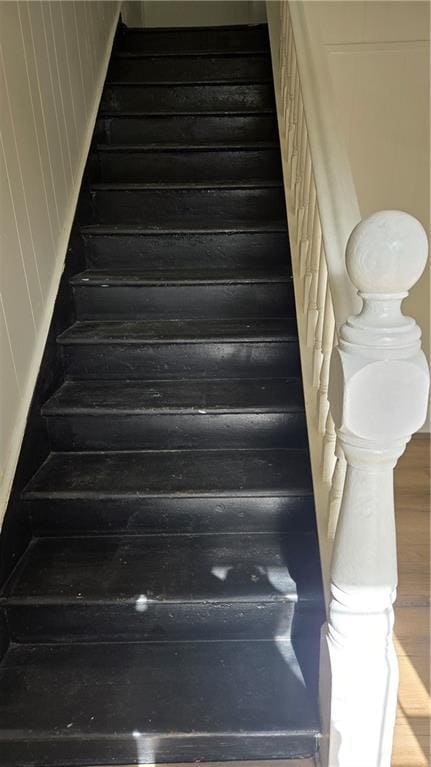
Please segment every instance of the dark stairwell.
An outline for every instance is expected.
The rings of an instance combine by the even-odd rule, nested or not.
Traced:
[[[0,685],[0,759],[3,767],[95,765],[310,757],[318,748],[317,688],[319,635],[323,608],[284,199],[267,29],[250,27],[139,31],[119,28],[99,113],[50,339],[41,371],[2,541],[4,583],[1,600],[5,636]]]

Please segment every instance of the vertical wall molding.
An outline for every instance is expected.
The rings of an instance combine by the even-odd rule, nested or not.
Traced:
[[[0,49],[1,72],[7,85],[0,123],[3,152],[7,171],[2,175],[1,188],[3,214],[0,223],[2,262],[2,279],[1,283],[3,339],[0,354],[6,386],[2,387],[0,406],[1,426],[3,437],[0,472],[0,521],[5,512],[23,438],[28,413],[45,345],[65,258],[80,188],[120,12],[120,2],[30,3],[2,3]]]

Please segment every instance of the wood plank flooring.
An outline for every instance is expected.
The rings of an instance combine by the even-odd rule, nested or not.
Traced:
[[[397,717],[392,763],[392,767],[427,767],[431,764],[430,755],[430,717],[431,713],[430,698],[430,439],[419,434],[411,441],[399,462],[395,474],[395,495],[398,543],[399,583],[395,627],[396,645],[400,668],[400,682]]]

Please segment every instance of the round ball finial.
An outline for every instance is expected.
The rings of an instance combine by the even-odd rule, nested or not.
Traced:
[[[348,241],[346,255],[347,270],[352,281],[361,293],[385,294],[406,292],[417,282],[426,264],[428,252],[428,240],[424,229],[417,219],[402,211],[388,210],[375,213],[362,220],[353,230]]]

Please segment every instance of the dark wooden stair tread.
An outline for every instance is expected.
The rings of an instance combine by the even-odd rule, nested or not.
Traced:
[[[307,452],[301,449],[260,450],[156,450],[109,452],[52,453],[26,487],[25,497],[103,497],[163,495],[194,496],[253,496],[257,495],[268,496],[300,495],[312,492]]]
[[[106,285],[119,286],[148,286],[179,285],[246,284],[291,282],[291,276],[288,268],[268,271],[262,270],[229,270],[205,269],[197,267],[196,269],[180,269],[167,271],[163,269],[147,271],[142,270],[123,272],[119,271],[87,270],[74,276],[70,283],[76,286]]]
[[[240,547],[236,535],[219,533],[203,535],[98,536],[61,538],[49,537],[34,540],[20,566],[6,586],[4,594],[12,605],[18,602],[43,604],[54,601],[62,604],[92,602],[126,602],[138,611],[149,609],[152,603],[218,602],[295,601],[300,600],[320,598],[319,563],[311,561],[303,574],[300,564],[315,545],[314,533],[287,534],[269,533],[242,534]]]
[[[94,179],[93,190],[96,182],[128,184],[139,184],[141,188],[158,188],[162,180],[164,189],[179,188],[210,188],[226,188],[227,184],[237,184],[236,188],[243,188],[245,182],[256,186],[268,185],[267,180],[282,179],[279,148],[269,143],[261,146],[255,143],[248,146],[211,145],[207,147],[190,144],[154,148],[148,147],[143,143],[137,146],[118,145],[111,143],[96,147],[90,158]]]
[[[208,143],[165,143],[161,140],[159,143],[125,144],[114,143],[108,144],[99,143],[96,147],[97,152],[116,153],[133,153],[137,152],[148,153],[152,152],[157,153],[182,151],[181,152],[222,152],[238,151],[245,154],[257,150],[262,151],[275,149],[279,149],[279,144],[275,141],[246,141],[228,142],[224,141]]]
[[[145,51],[145,49],[139,52],[115,51],[111,57],[111,64],[117,61],[131,58],[140,59],[151,62],[160,60],[168,62],[173,59],[183,60],[186,62],[196,60],[214,59],[221,60],[264,59],[270,62],[271,58],[268,49],[246,51],[240,50],[233,51],[225,50],[221,50],[213,52],[209,50],[196,51],[172,52],[164,54]]]
[[[219,115],[215,114],[149,115],[130,117],[122,115],[97,117],[95,139],[103,147],[111,145],[125,146],[129,144],[133,146],[165,147],[215,146],[219,144],[222,148],[226,146],[247,148],[251,145],[260,146],[271,144],[279,151],[278,133],[275,115],[265,111],[264,113]]]
[[[268,47],[263,45],[261,46],[239,49],[225,49],[221,48],[201,49],[197,48],[188,50],[175,50],[171,51],[167,50],[162,52],[154,51],[148,51],[143,48],[139,50],[118,50],[114,52],[111,58],[113,60],[144,59],[154,59],[159,58],[163,59],[176,58],[209,58],[218,57],[222,58],[231,57],[243,57],[268,56]],[[139,34],[141,28],[135,28],[134,31]]]
[[[141,79],[128,80],[120,77],[112,77],[107,81],[107,85],[117,88],[140,87],[144,88],[149,87],[164,87],[168,88],[175,87],[191,86],[194,87],[198,86],[253,85],[272,84],[272,79],[269,75],[263,76],[253,75],[240,77],[206,76],[196,76],[190,80],[183,77],[173,77],[161,80],[148,76]]]
[[[132,226],[143,223],[152,228],[208,228],[217,225],[232,229],[262,221],[278,224],[284,220],[286,208],[281,180],[264,180],[254,179],[246,182],[206,181],[188,181],[162,183],[151,181],[147,183],[123,182],[94,182],[91,186],[88,203],[82,210],[83,223],[122,224]]]
[[[167,83],[147,84],[137,84],[131,83],[118,85],[107,82],[102,97],[99,114],[103,116],[120,114],[133,116],[142,115],[185,114],[207,114],[218,115],[234,113],[253,114],[274,113],[275,107],[272,81],[255,82],[246,80],[224,82],[171,84]]]
[[[208,117],[214,118],[247,117],[269,116],[274,118],[276,113],[274,106],[262,107],[257,107],[254,109],[247,109],[247,108],[235,110],[217,109],[210,110],[203,108],[197,108],[192,111],[186,108],[169,108],[162,110],[155,109],[151,110],[138,109],[134,110],[124,108],[121,110],[117,110],[112,107],[106,106],[99,111],[99,119],[144,119],[165,118],[181,119],[187,117],[195,118]]]
[[[132,414],[145,412],[162,413],[230,413],[255,412],[264,413],[302,411],[304,406],[300,379],[263,379],[231,380],[115,381],[66,381],[44,406],[42,411],[44,415],[51,415],[73,413],[89,413]]]
[[[153,51],[148,51],[143,48],[140,50],[117,50],[112,53],[111,60],[138,59],[155,59],[159,58],[163,59],[176,58],[209,58],[218,57],[222,58],[231,57],[241,57],[268,56],[268,50],[267,46],[253,48],[235,49],[201,49],[177,51],[171,51],[167,50],[163,52]],[[129,31],[138,33],[142,31],[139,27]],[[152,29],[153,33],[158,30]]]
[[[157,344],[170,343],[195,343],[218,341],[245,343],[250,342],[279,342],[296,338],[296,320],[288,319],[236,320],[163,320],[87,322],[77,322],[59,336],[59,342],[66,345],[75,344],[110,344],[115,343],[128,344],[153,343]]]
[[[191,83],[196,84],[219,82],[234,83],[246,81],[256,83],[272,81],[272,68],[270,55],[268,51],[254,53],[228,52],[212,56],[210,52],[203,54],[172,55],[168,57],[160,56],[144,56],[124,57],[120,55],[112,57],[107,77],[107,83],[114,84],[187,84]]]
[[[216,226],[212,223],[200,222],[199,227],[195,226],[189,227],[150,227],[143,225],[134,225],[120,224],[113,222],[109,224],[86,224],[81,227],[81,232],[85,235],[132,235],[149,236],[165,234],[217,234],[256,233],[287,232],[287,226],[285,221],[257,222],[252,224],[245,222],[239,222],[234,226]]]
[[[283,185],[281,180],[273,180],[269,179],[264,181],[258,179],[240,182],[216,181],[209,182],[201,181],[161,182],[95,182],[91,184],[91,189],[95,191],[112,191],[167,190],[230,190],[239,190],[275,188],[282,188]]]
[[[218,52],[223,53],[268,52],[269,48],[268,30],[266,23],[256,25],[232,25],[210,27],[172,28],[152,28],[132,27],[127,29],[126,33],[119,35],[116,51],[121,52],[154,55],[154,52],[164,56],[168,54],[176,55],[189,53],[193,55],[203,52],[211,53]]]
[[[15,646],[9,650],[1,666],[1,720],[0,741],[3,767],[14,767],[18,764],[51,764],[62,767],[109,762],[114,764],[135,763],[138,758],[146,762],[225,758],[265,758],[269,752],[276,758],[314,755],[317,749],[318,721],[291,643],[285,642],[214,642],[33,645]]]

